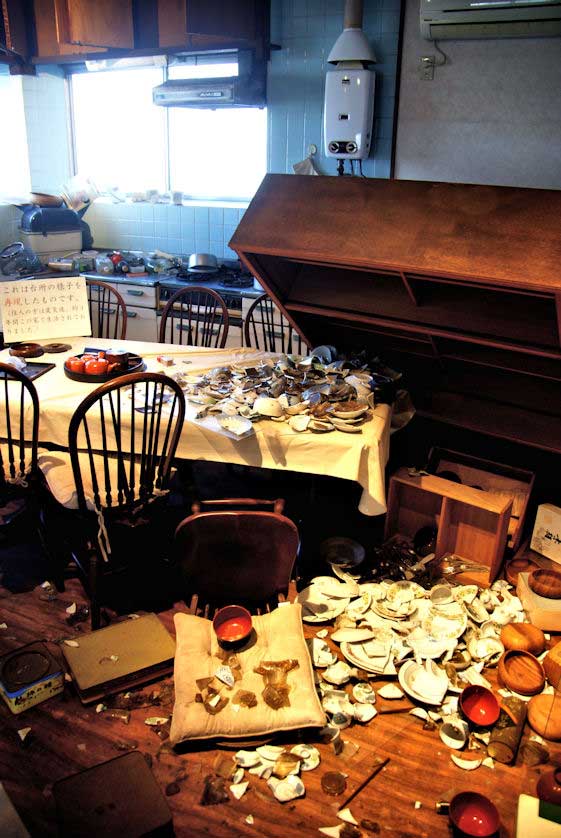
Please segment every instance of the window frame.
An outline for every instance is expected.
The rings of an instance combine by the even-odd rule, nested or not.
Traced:
[[[70,164],[73,175],[78,175],[77,161],[78,157],[76,139],[76,112],[74,98],[73,76],[89,72],[84,64],[67,68],[65,81],[68,107],[68,125],[70,156]],[[194,66],[216,65],[221,63],[231,64],[234,55],[239,67],[239,58],[236,53],[224,52],[225,53],[178,56],[170,56],[164,66],[158,67],[162,73],[162,82],[166,82],[170,78],[169,68],[184,64]],[[183,192],[183,202],[189,204],[209,205],[248,204],[254,195],[223,195],[210,198],[204,196],[187,194]],[[171,186],[171,167],[172,163],[170,121],[170,108],[164,107],[164,147],[165,151],[164,172],[164,192],[170,192],[178,187]],[[268,144],[268,120],[265,112],[265,154],[267,160]],[[128,68],[108,67],[107,70],[118,69],[123,72],[135,71],[133,67]],[[108,196],[108,191],[100,194]],[[261,110],[268,111],[266,107]]]

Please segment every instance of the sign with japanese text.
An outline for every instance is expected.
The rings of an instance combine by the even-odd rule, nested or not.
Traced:
[[[39,339],[81,336],[91,335],[91,322],[87,295],[86,280],[82,277],[62,277],[60,278],[24,280],[0,282],[0,307],[5,342],[34,341]]]

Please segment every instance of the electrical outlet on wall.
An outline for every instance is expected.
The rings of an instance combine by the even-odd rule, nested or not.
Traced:
[[[428,55],[426,56],[421,56],[419,60],[419,78],[422,80],[434,80],[435,56],[433,55]]]

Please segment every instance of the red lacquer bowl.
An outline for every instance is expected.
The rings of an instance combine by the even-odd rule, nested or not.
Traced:
[[[488,838],[498,832],[500,825],[500,818],[497,808],[488,798],[481,794],[467,791],[455,795],[450,802],[449,816],[452,823],[462,836],[469,836],[469,838]]]
[[[498,720],[500,712],[500,708],[498,700],[491,690],[483,686],[477,685],[469,685],[463,691],[460,696],[459,702],[461,710],[467,720],[475,726],[486,727],[493,725]]]
[[[214,617],[212,625],[218,640],[223,643],[238,643],[248,638],[252,630],[252,617],[248,610],[241,606],[237,605],[230,605],[224,607],[218,611]]]

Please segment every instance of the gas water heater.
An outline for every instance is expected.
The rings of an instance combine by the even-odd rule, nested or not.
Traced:
[[[363,0],[346,0],[344,24],[344,29],[331,50],[327,61],[336,67],[328,71],[326,76],[324,110],[324,139],[326,156],[341,159],[361,160],[368,157],[372,138],[375,91],[375,72],[366,67],[376,61],[375,54],[362,29]]]

